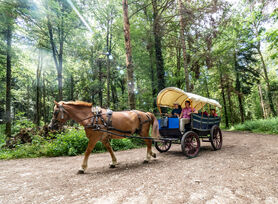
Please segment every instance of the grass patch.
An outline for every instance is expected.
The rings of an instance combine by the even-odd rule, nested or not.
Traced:
[[[33,139],[31,144],[24,144],[18,145],[13,149],[8,149],[0,148],[0,159],[28,158],[40,157],[45,156],[49,157],[64,156],[73,156],[78,155],[84,153],[87,147],[88,140],[85,134],[84,130],[77,130],[73,129],[61,134],[56,135],[57,138],[52,140],[47,140],[37,135],[33,136],[32,135]],[[130,139],[125,138],[125,139],[111,139],[111,145],[114,151],[131,149],[140,147],[144,145],[143,141],[139,139]],[[103,152],[107,150],[101,142],[97,142],[93,152]],[[5,144],[4,136],[0,137],[0,143],[1,141]]]
[[[278,118],[271,118],[267,119],[262,119],[246,121],[242,124],[239,124],[235,125],[228,130],[235,131],[248,131],[256,133],[274,134],[278,134]]]

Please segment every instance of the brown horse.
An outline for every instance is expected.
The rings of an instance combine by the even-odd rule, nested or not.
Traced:
[[[152,152],[151,148],[152,146],[152,140],[147,138],[149,134],[150,125],[152,125],[152,130],[151,137],[155,139],[159,139],[158,122],[156,118],[152,113],[148,112],[147,113],[140,111],[127,111],[113,112],[109,117],[109,112],[108,110],[96,107],[92,107],[92,104],[80,101],[72,102],[73,101],[67,102],[62,101],[58,103],[54,101],[55,103],[53,117],[49,126],[51,128],[58,123],[64,123],[71,118],[80,124],[85,127],[86,136],[89,140],[81,168],[77,173],[84,173],[87,168],[88,159],[91,152],[95,146],[96,142],[100,140],[110,153],[112,160],[110,167],[113,168],[118,164],[112,148],[111,147],[109,141],[111,139],[123,139],[122,135],[130,135],[136,133],[140,135],[147,145],[147,154],[145,162],[149,162],[152,157],[156,158],[156,154]],[[116,135],[101,131],[102,130],[111,132],[118,134]],[[108,123],[110,124],[108,127]]]

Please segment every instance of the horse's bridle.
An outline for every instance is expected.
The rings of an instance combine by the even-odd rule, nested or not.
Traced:
[[[58,108],[60,108],[54,112],[54,116],[57,121],[57,117],[60,112],[61,114],[60,119],[63,120],[64,118],[64,112],[66,112],[66,111],[63,106],[62,104],[58,104]]]
[[[68,113],[67,112],[63,106],[63,104],[58,104],[57,107],[58,105],[58,110],[55,110],[54,115],[54,119],[57,120],[58,114],[61,113],[60,119],[63,120],[64,118],[64,113]],[[93,115],[91,116],[90,116],[86,118],[82,119],[78,121],[75,122],[81,122],[88,119],[92,118],[94,115]]]

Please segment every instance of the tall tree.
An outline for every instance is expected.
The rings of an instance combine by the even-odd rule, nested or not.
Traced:
[[[153,14],[153,27],[154,43],[155,49],[156,63],[157,79],[158,87],[157,85],[158,91],[159,91],[165,88],[165,81],[164,74],[165,76],[164,65],[164,61],[162,53],[162,34],[161,19],[161,15],[165,9],[166,9],[168,4],[168,0],[166,2],[164,6],[164,7],[158,5],[158,1],[156,0],[152,0]]]
[[[7,48],[7,52],[6,57],[7,55],[6,61],[7,59],[6,70],[6,134],[8,138],[11,137],[11,63],[12,53],[11,55],[12,47],[12,28],[13,30],[12,20],[9,20],[9,22],[7,22],[6,34]]]
[[[271,111],[273,115],[273,116],[277,116],[277,114],[273,101],[273,97],[270,85],[270,82],[268,74],[267,66],[265,62],[265,59],[262,53],[261,49],[261,40],[262,40],[265,29],[262,24],[265,20],[266,16],[263,13],[264,8],[265,10],[266,4],[267,6],[266,1],[262,1],[261,5],[260,5],[257,10],[254,5],[251,5],[250,8],[251,12],[250,17],[250,22],[249,22],[253,29],[254,34],[256,38],[257,44],[256,48],[259,55],[259,57],[264,75],[264,79],[267,86],[267,95]]]
[[[128,100],[130,109],[135,109],[135,98],[134,87],[135,89],[134,82],[133,70],[132,55],[131,45],[130,34],[130,28],[128,12],[128,4],[127,0],[123,0],[122,2],[123,8],[124,36],[125,41],[126,59],[127,75],[128,95]]]
[[[51,44],[52,53],[55,65],[57,71],[58,89],[58,99],[59,101],[63,100],[63,90],[62,92],[63,86],[62,78],[63,64],[63,60],[64,42],[65,38],[64,31],[64,17],[61,16],[60,19],[60,24],[58,27],[58,43],[59,47],[57,50],[57,46],[54,39],[53,28],[51,20],[50,15],[47,15],[47,23],[49,35],[50,44]]]
[[[70,4],[66,1],[58,0],[51,0],[49,1],[43,2],[47,12],[46,16],[48,37],[48,41],[50,45],[55,66],[57,71],[58,91],[58,100],[63,100],[63,65],[64,49],[66,41],[73,33],[73,29],[80,27],[79,22],[78,24],[79,19],[77,19],[75,14],[72,9]],[[40,18],[39,22],[43,20]]]
[[[40,125],[41,113],[41,77],[43,62],[42,52],[40,48],[38,51],[38,63],[36,73],[36,103],[35,110],[36,108],[35,121],[36,125],[38,126]]]
[[[179,7],[180,23],[180,37],[181,45],[183,53],[183,62],[185,77],[186,91],[190,92],[191,91],[190,89],[189,76],[189,72],[187,62],[187,54],[185,40],[185,34],[184,36],[185,28],[185,21],[183,16],[185,15],[184,8],[184,6],[182,0],[178,0]]]
[[[13,32],[16,15],[16,3],[13,1],[9,2],[7,1],[3,1],[2,3],[1,1],[0,14],[1,23],[0,25],[4,28],[3,30],[6,47],[5,53],[6,69],[6,89],[5,112],[5,116],[6,126],[5,131],[7,138],[7,142],[11,136],[11,119],[12,121],[11,114],[11,93],[12,65],[12,44]]]

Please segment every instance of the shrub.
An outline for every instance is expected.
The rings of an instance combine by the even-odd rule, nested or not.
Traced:
[[[84,131],[73,130],[62,134],[56,135],[57,139],[54,140],[47,143],[46,146],[47,151],[46,154],[48,156],[61,156],[68,155],[72,156],[83,153],[86,149],[88,143],[88,139],[85,136],[85,135]]]
[[[21,130],[19,129],[30,128],[34,128],[35,126],[35,125],[32,121],[28,120],[25,116],[24,118],[24,113],[20,112],[16,114],[16,120],[14,120],[12,127],[12,134],[16,134],[17,133]]]
[[[259,133],[278,134],[278,118],[270,118],[263,120],[263,119],[248,121],[246,121],[242,124],[238,124],[232,127],[230,130],[250,131],[252,132]]]
[[[136,145],[132,143],[133,142],[129,139],[126,138],[122,139],[113,139],[111,142],[112,147],[114,151],[123,150],[131,149],[136,147]]]

